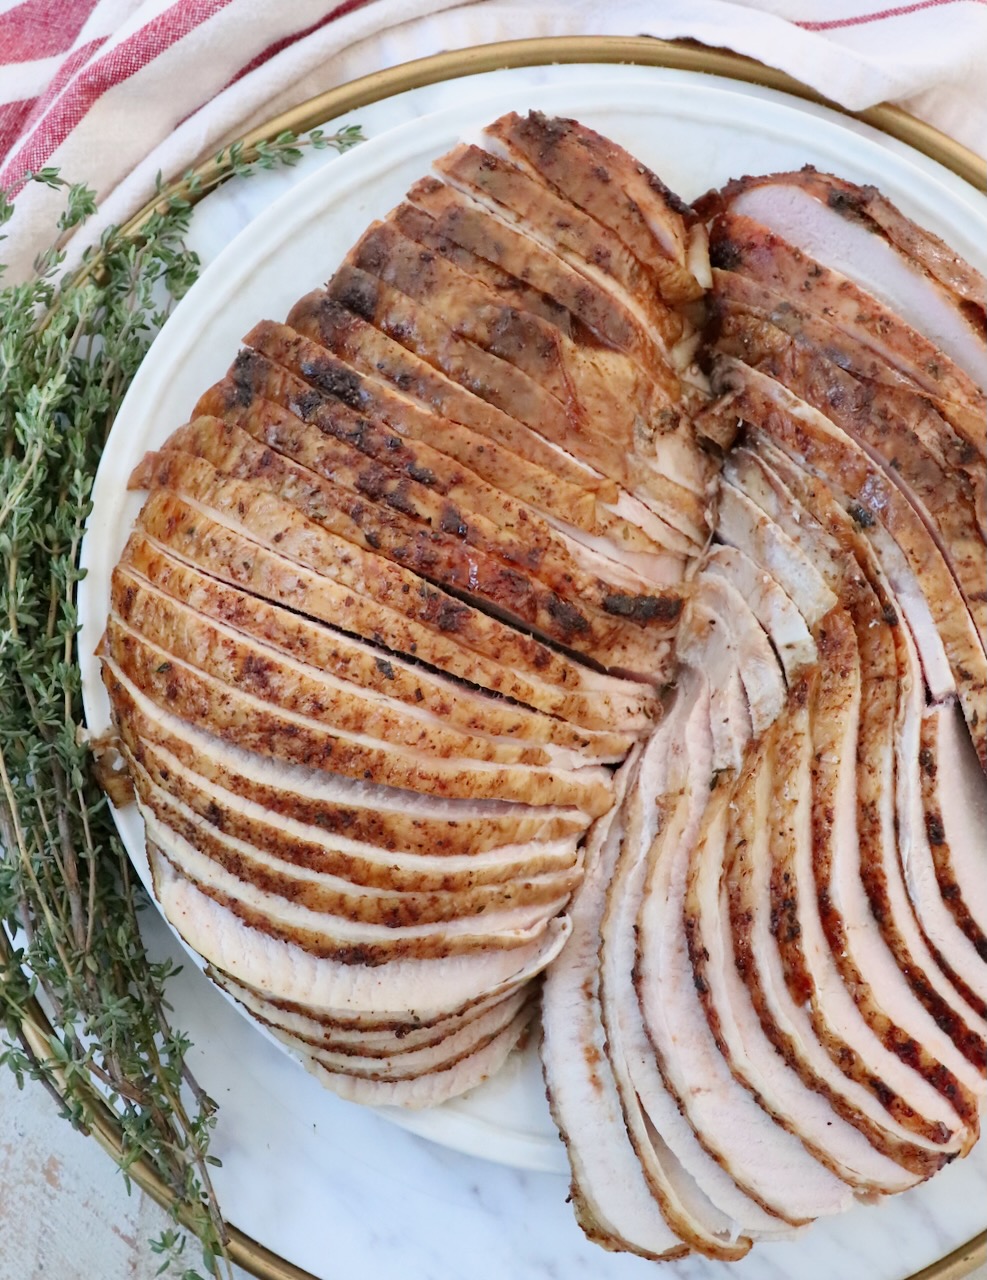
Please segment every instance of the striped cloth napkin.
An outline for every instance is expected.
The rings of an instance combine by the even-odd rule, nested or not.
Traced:
[[[175,175],[237,135],[318,92],[380,68],[448,49],[528,36],[598,34],[688,37],[735,50],[787,71],[848,108],[860,109],[883,100],[897,101],[973,148],[987,146],[987,100],[981,79],[987,62],[987,0],[926,0],[877,9],[873,0],[608,0],[473,0],[295,0],[290,4],[256,0],[0,0],[0,185],[17,193],[25,172],[54,164],[71,180],[88,182],[99,193],[100,211],[83,233],[90,239],[109,223],[122,221],[152,195],[156,174]],[[45,206],[55,195],[33,183],[21,193],[2,254],[11,281],[27,273],[52,224]]]

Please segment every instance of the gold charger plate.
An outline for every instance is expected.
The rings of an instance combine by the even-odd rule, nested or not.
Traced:
[[[246,159],[256,144],[289,129],[297,134],[383,99],[430,84],[504,68],[564,63],[635,64],[684,70],[756,84],[829,107],[873,127],[929,156],[981,191],[987,191],[987,164],[972,152],[938,130],[894,106],[883,104],[858,113],[848,112],[785,73],[726,50],[712,49],[689,41],[667,42],[645,37],[601,37],[577,36],[510,41],[440,54],[377,72],[323,93],[278,116],[242,137]],[[240,1229],[230,1225],[230,1255],[235,1262],[260,1280],[317,1280],[312,1275],[272,1253]],[[987,1230],[946,1257],[912,1276],[910,1280],[961,1280],[987,1261]],[[92,1133],[116,1159],[122,1151],[121,1135],[111,1109],[97,1099]],[[40,1057],[50,1058],[49,1023],[41,1008],[35,1004],[22,1027],[32,1048]],[[170,1205],[168,1191],[146,1164],[137,1160],[128,1171],[137,1184],[162,1205]],[[152,211],[157,200],[136,213],[124,230],[135,232]],[[216,167],[212,160],[196,168],[206,190]]]

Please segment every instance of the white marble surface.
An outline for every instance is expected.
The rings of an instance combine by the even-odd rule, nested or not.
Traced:
[[[193,1068],[222,1106],[215,1150],[224,1162],[216,1180],[230,1219],[286,1257],[320,1276],[399,1277],[403,1280],[537,1280],[553,1276],[629,1280],[652,1273],[653,1267],[632,1258],[606,1254],[582,1240],[565,1202],[566,1181],[558,1175],[523,1171],[466,1156],[398,1130],[377,1115],[331,1098],[292,1061],[244,1022],[190,965],[172,992],[179,1023],[193,1037]],[[796,1243],[760,1247],[747,1261],[732,1267],[692,1259],[664,1267],[661,1274],[685,1280],[901,1280],[968,1239],[987,1224],[987,1152],[982,1145],[971,1159],[906,1197],[814,1227]],[[585,67],[503,72],[459,84],[441,85],[355,113],[369,137],[451,107],[463,121],[496,114],[479,106],[485,96],[507,89],[511,106],[556,105],[572,114],[580,109],[576,86],[588,77]],[[686,197],[745,168],[729,128],[713,120],[686,146],[673,120],[651,130],[646,158]],[[798,128],[783,114],[762,128],[766,168],[812,160],[861,178],[871,148],[868,131],[856,127],[837,141],[822,110],[799,108]],[[208,263],[260,209],[309,171],[338,162],[341,182],[348,162],[314,152],[295,173],[266,175],[218,192],[199,208],[194,229],[196,245]],[[895,143],[888,150],[899,174],[916,173],[920,179],[890,193],[928,223],[952,209],[959,248],[972,253],[977,200],[955,180],[909,160]],[[616,76],[644,102],[649,88],[680,84],[685,105],[690,81],[668,73],[626,68],[593,71],[595,80]],[[106,1267],[4,1271],[11,1254],[0,1249],[0,1280],[36,1275],[146,1275],[145,1270],[115,1271],[108,1251]],[[6,1193],[0,1201],[0,1241],[39,1235],[28,1213],[9,1210]],[[312,260],[309,278],[282,280],[285,306],[333,264]],[[385,211],[368,188],[348,211],[362,219]],[[740,122],[751,101],[773,101],[768,91],[752,90],[733,101]],[[155,949],[175,945],[161,925],[148,920]],[[0,1133],[6,1140],[9,1099],[0,1094]],[[26,1176],[40,1159],[36,1148],[22,1166]]]

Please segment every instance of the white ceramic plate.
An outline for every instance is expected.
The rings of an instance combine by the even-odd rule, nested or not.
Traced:
[[[533,108],[575,116],[628,147],[687,200],[734,176],[813,164],[856,181],[875,182],[897,203],[983,269],[985,200],[930,161],[838,115],[767,90],[661,68],[557,66],[498,72],[413,91],[356,113],[371,141],[298,180],[294,174],[216,193],[196,216],[197,247],[208,267],[158,338],[133,383],[103,455],[82,559],[88,573],[80,595],[82,669],[88,723],[97,732],[108,726],[108,707],[93,655],[106,616],[110,570],[118,558],[142,499],[126,493],[127,476],[146,450],[157,446],[189,413],[199,394],[226,371],[244,334],[259,318],[281,318],[300,295],[326,279],[371,219],[384,215],[437,156],[503,112]],[[321,1133],[346,1131],[354,1143],[346,1159],[419,1162],[409,1202],[386,1177],[367,1180],[365,1201],[380,1232],[392,1236],[423,1189],[441,1218],[463,1191],[437,1154],[320,1089],[282,1048],[246,1021],[202,975],[189,967],[175,989],[176,1022],[194,1036],[196,1069],[222,1105],[216,1147],[225,1160],[218,1182],[227,1217],[270,1248],[319,1275],[328,1274],[322,1248],[335,1239],[330,1272],[351,1275],[338,1256],[340,1205],[353,1226],[353,1183],[341,1178],[338,1160],[327,1161]],[[961,1244],[982,1228],[987,1196],[987,1162],[982,1151],[919,1192],[815,1226],[796,1243],[763,1247],[728,1273],[745,1278],[851,1276],[838,1262],[853,1257],[852,1279],[899,1280]],[[537,1064],[530,1052],[472,1095],[430,1112],[390,1117],[446,1147],[530,1171],[565,1172],[565,1156],[547,1113]],[[473,1164],[466,1175],[475,1192],[466,1215],[489,1225],[502,1211],[516,1240],[480,1259],[471,1248],[470,1277],[525,1276],[538,1258],[567,1257],[601,1277],[630,1276],[638,1264],[585,1246],[572,1223],[545,1209],[545,1195],[561,1200],[562,1179],[528,1178],[539,1190],[517,1197],[520,1175]],[[133,807],[114,816],[138,872],[147,880],[142,823]],[[694,1259],[671,1268],[678,1278],[720,1275],[723,1266]],[[152,947],[175,950],[174,941],[157,921],[148,931]],[[485,1195],[506,1178],[513,1190],[493,1212]],[[408,1229],[421,1233],[423,1219],[412,1215]],[[457,1234],[444,1224],[443,1250]],[[290,184],[290,191],[271,204],[276,188]]]

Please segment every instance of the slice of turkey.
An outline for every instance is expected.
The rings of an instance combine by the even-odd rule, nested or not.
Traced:
[[[275,1001],[213,969],[209,976],[264,1025],[277,1028],[314,1047],[371,1058],[385,1059],[438,1044],[451,1034],[468,1026],[490,1010],[510,1009],[509,1021],[531,995],[530,984],[522,982],[503,992],[487,996],[465,1010],[439,1019],[431,1024],[404,1023],[388,1026],[352,1025],[352,1019],[341,1024],[323,1015],[314,1017]]]
[[[278,810],[268,811],[253,802],[214,788],[199,788],[173,756],[147,744],[139,744],[135,750],[125,749],[142,799],[149,803],[153,787],[157,794],[182,804],[215,830],[249,846],[266,849],[289,867],[303,868],[337,880],[368,895],[369,901],[382,895],[437,895],[454,903],[466,895],[480,899],[505,894],[508,898],[522,900],[529,894],[543,894],[550,885],[579,878],[576,836],[558,840],[539,840],[527,845],[502,846],[485,854],[432,857],[418,853],[391,853],[373,846],[324,835],[319,828],[294,822]]]
[[[589,1236],[611,1249],[627,1250],[654,1259],[680,1255],[684,1248],[678,1235],[666,1222],[627,1131],[620,1098],[606,1051],[606,1038],[600,1010],[597,956],[606,889],[619,853],[623,815],[619,803],[591,829],[586,851],[586,876],[571,908],[572,939],[546,973],[542,1002],[542,1057],[548,1097],[554,1119],[565,1144],[572,1173],[571,1198],[578,1221]],[[639,749],[633,750],[614,782],[619,801],[639,768]]]
[[[759,1225],[758,1238],[777,1234],[783,1226],[751,1202],[702,1146],[663,1082],[643,1020],[633,980],[635,960],[635,923],[639,910],[648,854],[662,816],[662,798],[679,792],[687,774],[691,754],[710,750],[708,692],[688,681],[679,687],[673,705],[644,751],[641,770],[624,805],[625,828],[618,860],[608,887],[600,932],[599,983],[607,1056],[619,1093],[628,1133],[667,1222],[691,1248],[708,1256],[727,1259],[740,1257],[750,1248],[752,1227],[742,1237],[740,1224],[719,1206],[742,1206],[744,1223]]]
[[[824,267],[751,218],[725,214],[715,220],[711,232],[711,251],[716,265],[742,273],[776,290],[787,301],[830,319],[848,336],[903,373],[938,400],[953,407],[950,421],[980,459],[987,457],[987,400],[983,388],[918,328],[912,328],[894,310],[882,304],[841,273]]]
[[[547,319],[568,336],[573,334],[573,318],[570,312],[524,281],[504,271],[488,260],[457,244],[438,230],[435,218],[405,201],[392,210],[388,217],[408,236],[427,249],[435,251],[473,277],[485,283],[507,302],[520,309]]]
[[[296,852],[284,839],[279,844],[270,838],[270,831],[260,833],[264,843],[253,843],[229,831],[229,823],[220,828],[210,823],[181,800],[153,785],[133,761],[129,762],[142,809],[153,813],[155,818],[222,867],[260,889],[325,914],[343,917],[356,923],[383,924],[393,928],[442,923],[483,916],[482,924],[506,911],[554,910],[580,882],[582,865],[576,863],[567,870],[533,874],[513,882],[432,890],[415,880],[408,889],[386,882],[376,885],[355,884],[320,867],[289,856]]]
[[[655,272],[665,297],[675,302],[697,297],[701,289],[708,286],[708,261],[703,261],[703,237],[694,235],[695,216],[656,176],[611,140],[572,120],[552,119],[532,110],[525,117],[510,112],[487,128],[486,137],[509,155],[513,161],[557,190],[564,198],[613,230],[637,258]],[[627,198],[614,200],[614,186]]]
[[[687,946],[684,911],[689,863],[703,840],[725,821],[732,784],[730,773],[721,774],[711,793],[708,756],[690,774],[684,791],[666,801],[666,817],[651,848],[637,927],[636,984],[643,1016],[664,1080],[705,1148],[758,1207],[794,1226],[847,1206],[850,1189],[808,1154],[800,1141],[775,1123],[731,1073],[717,1046],[698,998]],[[719,683],[726,672],[710,663],[701,670],[711,683]],[[742,1229],[748,1230],[744,1216],[736,1217]]]
[[[775,179],[739,190],[737,183],[726,201],[730,213],[757,221],[817,262],[843,274],[929,338],[980,386],[987,386],[987,353],[983,333],[971,320],[961,301],[921,268],[918,263],[858,221],[847,219],[800,183],[790,181],[786,175],[777,175]]]
[[[987,823],[987,798],[983,776],[977,774],[967,736],[956,714],[955,705],[944,704],[929,708],[923,718],[920,756],[926,831],[941,896],[982,964],[978,966],[969,959],[958,972],[968,977],[980,997],[984,999],[984,966],[987,962],[987,878],[985,862]]]
[[[535,708],[596,727],[606,727],[611,713],[620,721],[625,714],[643,728],[655,703],[654,691],[643,684],[606,677],[557,654],[421,580],[413,574],[330,535],[270,493],[242,481],[224,480],[202,459],[171,477],[183,492],[153,493],[141,513],[140,525],[149,537],[179,557],[227,581],[358,635],[370,636],[380,645]]]
[[[327,851],[365,867],[372,876],[377,863],[410,869],[421,866],[449,874],[471,870],[478,883],[495,882],[512,871],[543,870],[568,861],[590,818],[573,808],[539,808],[499,801],[459,801],[395,789],[258,756],[194,726],[122,687],[114,690],[114,705],[120,713],[120,730],[126,748],[157,783],[189,795],[199,792],[206,811],[213,802],[225,811],[233,797],[245,816],[264,821],[274,815],[285,831],[323,845]],[[527,845],[536,841],[543,846],[535,862],[526,857]]]
[[[485,737],[512,737],[521,742],[577,752],[589,760],[621,760],[632,742],[632,736],[580,729],[564,721],[489,696],[453,680],[375,648],[351,636],[221,582],[157,549],[145,538],[135,532],[124,551],[119,568],[175,600],[184,602],[190,609],[317,667],[320,671],[407,704],[462,731]]]
[[[772,1118],[804,1143],[808,1152],[859,1192],[899,1192],[918,1179],[872,1147],[867,1138],[838,1114],[825,1094],[808,1087],[794,1067],[780,1054],[759,1021],[758,1012],[735,961],[725,869],[737,859],[766,860],[773,791],[772,742],[783,729],[774,727],[748,754],[722,831],[723,839],[707,839],[691,863],[685,911],[689,949],[697,989],[713,1036],[732,1072]]]
[[[949,569],[925,526],[903,494],[848,436],[821,414],[769,378],[732,359],[721,357],[722,365],[715,379],[735,392],[738,411],[803,467],[824,477],[836,495],[872,539],[883,529],[899,546],[924,600],[925,612],[911,607],[916,595],[895,581],[894,566],[885,562],[878,544],[878,551],[920,649],[934,646],[935,640],[922,638],[930,614],[949,663],[981,761],[987,768],[987,721],[980,710],[987,683],[987,661],[972,621]]]
[[[447,1068],[434,1071],[418,1078],[396,1081],[379,1081],[363,1079],[329,1069],[309,1054],[302,1059],[304,1065],[321,1083],[346,1100],[372,1106],[398,1106],[413,1109],[435,1107],[476,1087],[498,1072],[526,1032],[534,1012],[534,1005],[523,1008],[510,1025],[486,1045]]]
[[[111,592],[114,626],[118,623],[191,666],[266,702],[344,735],[351,733],[452,758],[456,756],[508,763],[553,764],[567,770],[590,761],[582,752],[454,727],[440,715],[329,673],[319,662],[319,643],[310,644],[300,660],[271,643],[211,619],[191,606],[153,588],[123,566],[117,566]],[[264,618],[264,606],[257,601],[254,610],[257,617]],[[610,761],[624,754],[618,751],[610,755]]]
[[[151,844],[149,850],[156,895],[166,916],[187,943],[205,959],[247,984],[273,996],[311,1006],[347,1012],[372,1012],[380,1018],[389,1010],[417,1010],[423,1018],[453,1011],[487,994],[506,981],[537,974],[558,953],[569,933],[569,920],[562,916],[516,939],[516,946],[474,950],[443,958],[408,958],[373,964],[318,955],[274,934],[232,898],[212,897],[173,867]]]
[[[819,669],[809,667],[793,680],[787,709],[768,740],[769,758],[759,772],[752,802],[767,808],[740,808],[724,865],[724,890],[731,929],[734,961],[765,1033],[782,1061],[800,1076],[807,1088],[828,1100],[836,1113],[861,1133],[874,1148],[916,1177],[926,1177],[949,1161],[956,1152],[943,1149],[941,1132],[930,1137],[917,1134],[914,1114],[894,1092],[888,1080],[863,1067],[848,1044],[820,1019],[813,1003],[815,980],[807,951],[825,958],[829,951],[811,906],[815,898],[810,869],[805,901],[795,871],[795,849],[811,848],[811,738],[809,730],[809,705]]]
[[[515,800],[528,804],[577,805],[594,817],[610,808],[610,776],[602,766],[566,771],[519,765],[500,765],[482,761],[441,760],[361,735],[338,733],[296,712],[283,711],[236,687],[196,669],[169,652],[147,641],[110,619],[103,655],[104,675],[112,705],[116,681],[132,695],[141,690],[150,704],[168,708],[203,731],[233,737],[238,745],[268,757],[313,766],[329,773],[375,781],[390,786],[456,798]]]
[[[721,486],[717,530],[717,535],[730,547],[742,553],[785,591],[810,629],[834,606],[836,597],[812,562],[794,541],[740,489],[725,479]]]
[[[775,578],[758,566],[749,556],[733,547],[717,543],[710,548],[704,564],[704,575],[722,577],[744,598],[769,639],[782,666],[787,681],[802,667],[816,661],[817,655],[814,641],[803,616]]]
[[[598,601],[608,593],[622,588],[645,592],[655,585],[629,565],[592,555],[551,528],[536,511],[516,502],[437,451],[421,444],[409,449],[390,428],[378,427],[339,402],[320,394],[258,352],[245,352],[236,361],[237,374],[250,369],[250,385],[242,385],[235,404],[222,410],[222,419],[344,489],[420,523],[475,550],[478,554],[496,557],[522,574],[531,574],[564,595]],[[657,554],[646,562],[674,582],[682,576],[678,559]]]
[[[873,549],[824,484],[811,478],[768,442],[760,442],[761,451],[797,501],[819,519],[857,563],[862,575],[855,588],[851,609],[862,657],[869,652],[871,673],[867,707],[862,705],[858,755],[858,838],[861,856],[861,878],[872,913],[888,948],[917,999],[965,1057],[983,1074],[987,1067],[987,1023],[955,989],[926,942],[912,911],[905,875],[917,845],[928,847],[925,817],[915,803],[920,790],[918,778],[918,731],[924,707],[921,671],[908,629],[900,624],[900,611]],[[985,788],[981,773],[978,787]]]
[[[333,483],[305,466],[271,450],[238,426],[213,419],[199,419],[172,434],[161,453],[147,455],[132,478],[134,487],[179,487],[187,493],[186,473],[194,485],[203,475],[203,461],[224,476],[224,485],[236,479],[272,496],[297,520],[310,521],[328,536],[331,547],[353,547],[378,556],[416,578],[458,593],[509,622],[505,630],[518,641],[518,621],[542,636],[618,666],[650,670],[646,655],[654,652],[654,638],[666,635],[682,604],[678,588],[656,589],[643,596],[606,593],[598,601],[582,598],[575,582],[566,599],[531,575],[484,552],[463,546],[455,537],[437,532],[399,512],[375,504]]]
[[[940,282],[949,292],[983,311],[987,308],[987,284],[983,276],[938,237],[909,219],[876,188],[870,185],[860,187],[844,179],[805,166],[796,172],[766,176],[765,182],[792,184],[799,186],[848,221],[864,225],[887,240],[898,252]],[[745,179],[740,185],[749,184],[757,180]]]

